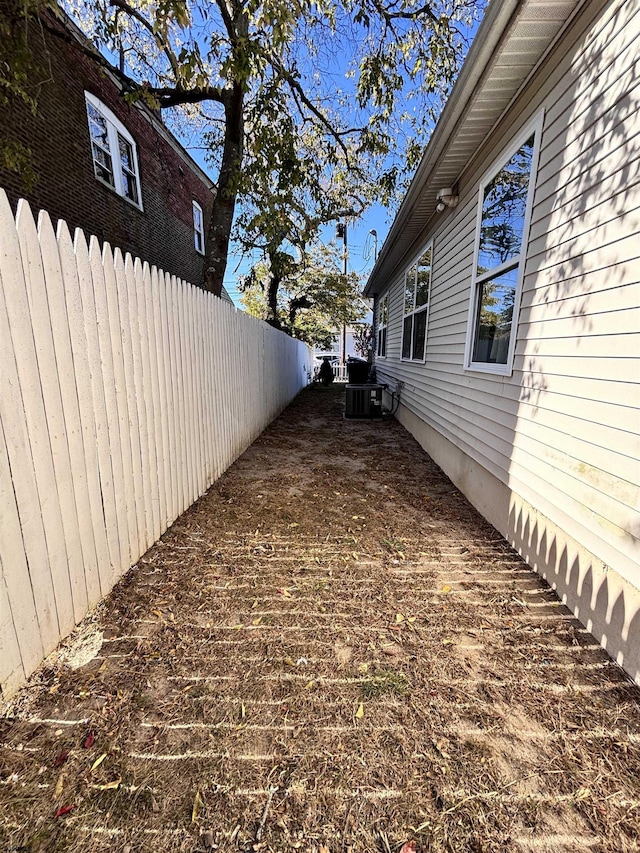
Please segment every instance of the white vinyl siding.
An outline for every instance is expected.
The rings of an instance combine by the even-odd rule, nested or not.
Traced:
[[[85,92],[85,96],[94,172],[97,179],[111,188],[141,210],[142,203],[136,142],[127,129],[107,106],[92,94]]]
[[[601,560],[637,585],[640,467],[637,428],[640,418],[640,143],[640,95],[636,67],[640,38],[640,11],[635,4],[614,1],[596,22],[587,26],[588,8],[569,31],[474,159],[459,181],[460,206],[441,220],[435,233],[426,232],[422,239],[433,237],[438,248],[433,264],[425,365],[401,361],[401,340],[404,280],[399,269],[391,290],[387,358],[381,371],[386,381],[403,381],[402,403]],[[479,183],[496,160],[496,152],[507,151],[542,109],[545,114],[521,286],[519,322],[514,339],[512,375],[465,371],[465,354],[472,288]]]

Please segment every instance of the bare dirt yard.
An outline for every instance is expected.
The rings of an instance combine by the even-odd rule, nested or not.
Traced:
[[[0,851],[118,851],[307,851],[311,853],[442,853],[542,853],[623,853],[640,850],[640,692],[509,546],[473,509],[398,422],[345,422],[342,388],[308,389],[134,567],[109,597],[5,709],[0,721]]]

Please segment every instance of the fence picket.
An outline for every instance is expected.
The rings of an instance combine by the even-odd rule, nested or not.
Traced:
[[[97,441],[88,346],[78,275],[78,264],[67,224],[61,221],[58,226],[57,243],[62,281],[62,291],[59,301],[64,302],[68,324],[71,361],[75,383],[76,395],[69,400],[68,407],[72,409],[72,415],[78,422],[77,448],[71,460],[82,547],[85,577],[89,606],[94,607],[110,588],[100,574],[100,566],[110,567],[105,528],[101,523],[103,514],[97,460]],[[72,391],[71,383],[62,383],[63,388]],[[89,512],[84,512],[85,505],[89,507]],[[68,434],[70,428],[65,416]],[[53,238],[52,228],[48,238]]]
[[[92,276],[88,248],[83,232],[77,229],[75,234],[72,248],[76,266],[76,279],[81,307],[90,384],[89,397],[84,404],[91,406],[92,416],[88,411],[86,416],[87,430],[85,448],[87,458],[93,460],[97,482],[91,478],[91,484],[93,499],[92,510],[101,589],[103,595],[112,587],[115,578],[119,577],[118,567],[120,563],[119,529],[115,503],[114,482],[109,445],[109,432],[105,388],[108,378],[104,375],[100,351],[99,332],[100,321],[97,316],[95,287]],[[61,221],[59,230],[61,235],[61,258],[65,257],[67,252],[66,235],[70,236],[66,224]]]
[[[2,521],[0,528],[0,636],[2,640],[2,654],[0,658],[0,684],[20,684],[29,668],[38,664],[42,649],[41,645],[30,642],[30,634],[39,635],[35,606],[30,590],[28,570],[26,562],[18,512],[14,494],[4,432],[0,422],[0,517]],[[32,660],[23,665],[20,649],[21,639],[26,653],[31,649]],[[14,615],[11,598],[15,604],[17,611]],[[26,584],[28,591],[20,589]],[[16,586],[19,592],[16,596]]]
[[[118,378],[123,372],[119,366],[118,352],[114,350],[114,334],[118,343],[114,314],[117,309],[110,250],[107,244],[102,251],[96,237],[91,237],[89,244],[89,259],[91,278],[83,289],[83,297],[86,305],[91,298],[87,291],[92,291],[95,301],[98,343],[100,356],[100,370],[105,403],[105,421],[104,428],[108,443],[108,458],[105,457],[104,438],[99,445],[101,480],[104,495],[109,493],[109,474],[113,482],[114,508],[117,520],[118,558],[114,550],[113,531],[110,539],[110,544],[114,570],[114,583],[130,565],[131,549],[131,533],[129,529],[129,516],[125,468],[124,438],[122,431],[125,418],[121,410],[122,403],[119,397],[125,392],[118,384]],[[99,375],[96,367],[95,378],[99,382]],[[100,392],[94,391],[94,401]],[[105,517],[106,523],[108,508],[106,504]],[[80,240],[76,233],[76,247]],[[96,409],[100,408],[99,398]]]
[[[40,214],[38,230],[28,205],[21,201],[15,222],[4,193],[0,190],[0,359],[4,379],[0,387],[0,691],[7,694],[17,688],[38,664],[180,514],[212,484],[304,384],[302,377],[309,349],[239,311],[217,298],[104,244],[77,231],[72,241],[67,225],[60,221],[56,236],[47,213]]]
[[[152,520],[153,524],[151,542],[155,542],[163,532],[162,521],[164,494],[162,451],[162,434],[160,409],[159,366],[155,340],[155,320],[152,299],[151,275],[149,265],[145,262],[143,269],[143,289],[146,327],[143,342],[143,369],[147,378],[146,396],[148,411],[147,416],[152,498]]]
[[[65,471],[69,466],[59,385],[51,327],[48,315],[42,264],[35,223],[27,203],[20,203],[18,209],[16,222],[26,288],[26,293],[18,286],[15,294],[20,303],[14,316],[12,335],[14,347],[20,353],[17,366],[25,368],[20,383],[26,414],[37,485],[54,590],[59,627],[62,633],[70,631],[80,614],[83,598],[86,605],[86,591],[73,586],[68,570],[69,560],[65,533],[69,531],[70,519],[63,519],[60,501],[61,491],[69,481]],[[21,348],[33,341],[35,360]],[[9,304],[12,294],[8,289],[5,295]],[[63,492],[66,507],[68,494]]]

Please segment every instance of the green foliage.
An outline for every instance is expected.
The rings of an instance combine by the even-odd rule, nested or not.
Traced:
[[[380,669],[361,681],[360,690],[363,699],[373,699],[388,694],[401,696],[407,693],[410,688],[409,682],[404,673],[390,669]]]
[[[356,273],[349,273],[346,277],[340,270],[340,256],[335,248],[317,244],[310,251],[308,258],[298,260],[291,254],[281,251],[270,262],[264,261],[257,264],[250,275],[240,286],[242,292],[241,303],[247,312],[263,320],[275,320],[274,324],[286,331],[294,337],[320,349],[329,349],[337,328],[357,322],[365,315],[366,309],[361,297],[362,282]],[[269,289],[273,280],[274,273],[280,277],[277,299],[277,314],[275,318],[270,317],[268,299]]]
[[[38,25],[38,18],[44,9],[56,7],[54,0],[0,0],[0,106],[10,106],[15,103],[24,103],[35,115],[37,108],[37,98],[42,84],[49,76],[42,34]],[[0,141],[0,168],[20,174],[26,187],[32,185],[36,177],[31,162],[31,151],[24,143],[1,136]]]
[[[321,223],[346,215],[357,215],[374,201],[392,202],[418,162],[438,108],[454,77],[465,44],[464,29],[485,0],[436,0],[423,5],[408,0],[207,0],[67,0],[91,36],[127,61],[122,77],[129,92],[163,108],[187,105],[192,123],[196,114],[211,164],[219,170],[218,195],[215,203],[212,232],[217,277],[222,273],[237,199],[241,205],[234,236],[246,245],[279,246],[283,239],[299,246],[313,239]],[[400,112],[397,106],[412,97],[411,109]]]
[[[367,323],[362,323],[355,326],[353,332],[354,348],[357,354],[364,358],[368,359],[371,354],[373,345],[373,326]]]

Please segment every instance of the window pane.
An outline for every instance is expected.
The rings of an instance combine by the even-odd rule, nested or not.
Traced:
[[[138,204],[138,190],[135,175],[123,171],[123,184],[125,196],[134,202]]]
[[[482,218],[477,272],[482,274],[519,255],[521,246],[528,189],[533,155],[534,139],[532,135],[485,188],[482,209]]]
[[[119,149],[122,166],[129,172],[135,172],[135,166],[132,145],[119,134],[118,135],[118,139]]]
[[[202,230],[202,220],[200,208],[194,204],[193,208],[194,228],[198,231]]]
[[[410,312],[414,309],[415,285],[417,268],[414,264],[407,272],[405,278],[405,304],[404,313],[406,314]]]
[[[480,296],[478,300],[473,358],[473,362],[507,364],[517,280],[517,267],[494,279],[490,279],[480,284]]]
[[[411,354],[411,340],[413,320],[413,315],[405,318],[403,328],[402,358],[409,359]]]
[[[377,354],[380,356],[386,356],[386,328],[384,328],[379,330],[378,335],[378,345]]]
[[[431,267],[431,249],[428,249],[422,256],[418,262],[417,273],[416,302],[416,307],[428,304]]]
[[[89,119],[89,128],[92,139],[108,150],[109,148],[107,125],[107,121],[97,109],[91,104],[87,103]]]
[[[95,144],[92,146],[94,165],[94,170],[97,177],[114,187],[115,184],[113,174],[112,163],[110,155],[101,148]]]
[[[388,295],[384,297],[381,303],[379,315],[379,321],[381,325],[387,325],[388,300]]]
[[[425,347],[426,331],[427,311],[424,310],[414,315],[413,345],[412,356],[413,359],[423,360]]]

